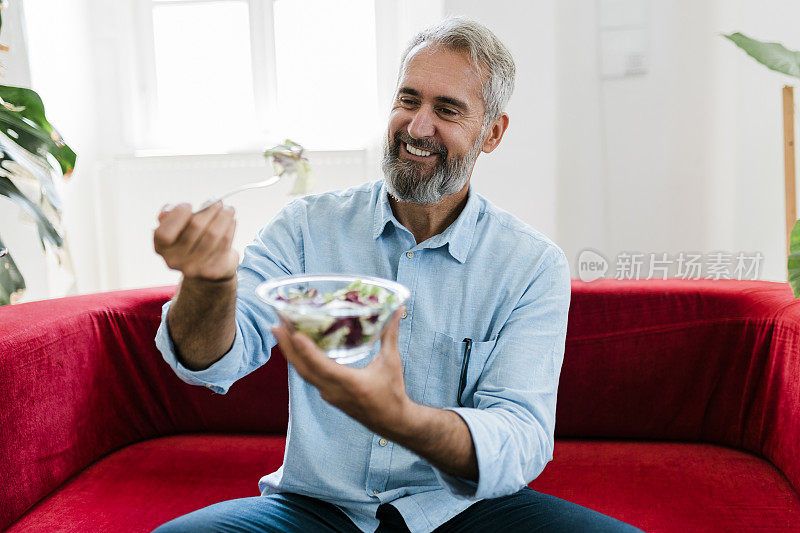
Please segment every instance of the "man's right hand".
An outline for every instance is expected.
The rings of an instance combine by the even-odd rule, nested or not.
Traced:
[[[238,253],[231,247],[236,225],[234,209],[229,206],[223,206],[221,201],[201,212],[193,214],[190,205],[186,203],[162,210],[158,216],[159,225],[154,233],[154,246],[157,253],[162,256],[169,267],[182,272],[185,279],[194,279],[212,281],[220,281],[234,278],[238,267]]]

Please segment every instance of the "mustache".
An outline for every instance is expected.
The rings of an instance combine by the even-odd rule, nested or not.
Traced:
[[[447,147],[428,139],[417,139],[412,137],[407,133],[403,131],[397,131],[394,136],[396,147],[401,143],[409,144],[419,149],[440,154],[445,160],[447,155]]]

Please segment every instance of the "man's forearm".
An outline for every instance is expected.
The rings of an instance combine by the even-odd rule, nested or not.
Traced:
[[[477,482],[479,473],[477,458],[471,434],[465,421],[456,412],[420,405],[409,401],[409,405],[405,410],[405,422],[396,429],[385,436],[400,445],[414,452],[434,466],[447,474]]]
[[[167,324],[181,364],[191,370],[201,370],[207,368],[229,351],[235,339],[235,307],[237,280],[235,276],[231,279],[219,281],[208,281],[183,278],[177,295],[168,312]]]

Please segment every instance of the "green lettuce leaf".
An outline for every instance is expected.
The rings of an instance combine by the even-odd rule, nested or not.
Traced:
[[[307,158],[303,155],[304,149],[301,145],[286,138],[284,143],[268,149],[264,152],[264,156],[272,159],[273,169],[276,176],[281,176],[284,174],[293,175],[295,179],[293,186],[289,194],[294,195],[300,195],[309,193],[312,189],[315,183],[310,164]]]

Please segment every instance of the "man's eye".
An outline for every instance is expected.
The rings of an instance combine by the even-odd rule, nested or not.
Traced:
[[[449,108],[440,108],[440,113],[445,116],[450,117],[456,116],[458,113],[455,109]]]
[[[415,105],[415,101],[413,100],[414,99],[401,97],[399,100],[400,104],[406,106],[411,106]]]

